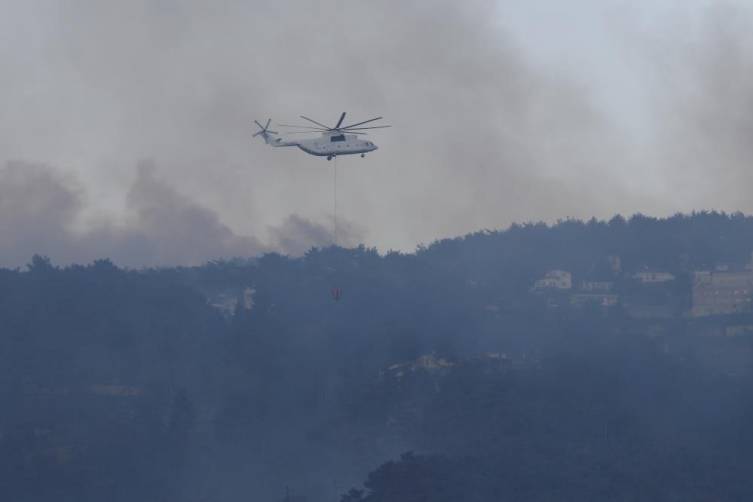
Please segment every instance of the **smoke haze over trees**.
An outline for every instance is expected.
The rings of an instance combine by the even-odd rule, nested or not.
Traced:
[[[253,260],[216,261],[200,266],[123,271],[106,260],[61,268],[36,255],[25,270],[0,270],[1,365],[0,487],[16,501],[69,500],[280,500],[286,493],[310,502],[333,500],[402,501],[421,496],[433,500],[743,500],[751,497],[753,346],[750,335],[714,336],[715,329],[753,325],[753,311],[700,319],[688,318],[692,271],[747,265],[753,245],[753,219],[739,214],[701,213],[662,220],[641,216],[604,221],[564,221],[554,226],[526,225],[437,242],[412,254],[380,254],[368,248],[314,248],[298,259],[272,253]],[[560,294],[531,291],[533,283],[551,269],[568,270],[577,281],[610,281],[622,300],[614,306],[563,303]],[[632,274],[647,269],[674,274],[668,284],[640,285]],[[666,317],[636,316],[633,308],[642,301],[667,309]],[[339,302],[332,298],[332,287],[343,290]],[[619,255],[619,271],[608,264]]]

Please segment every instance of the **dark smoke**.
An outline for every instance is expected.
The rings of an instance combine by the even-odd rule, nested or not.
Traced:
[[[17,266],[27,262],[33,254],[48,255],[57,263],[86,262],[105,257],[126,266],[144,266],[173,264],[194,265],[215,258],[239,256],[254,256],[272,249],[280,249],[289,254],[301,254],[313,246],[326,246],[332,243],[331,230],[293,214],[279,227],[272,228],[273,246],[267,246],[254,237],[238,235],[222,222],[216,212],[198,204],[179,192],[158,176],[155,167],[147,163],[140,165],[136,179],[128,191],[125,222],[99,221],[83,230],[78,230],[86,195],[74,179],[44,165],[12,162],[0,171],[0,266]],[[341,226],[342,243],[352,245],[358,241],[358,233],[346,220]]]

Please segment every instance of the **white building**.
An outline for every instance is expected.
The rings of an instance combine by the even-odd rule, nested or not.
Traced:
[[[582,281],[580,288],[581,292],[607,293],[613,290],[614,284],[613,282],[603,281]]]
[[[603,293],[578,293],[570,296],[570,301],[572,306],[597,305],[604,307],[613,307],[619,304],[619,295]]]
[[[713,315],[724,315],[745,312],[751,312],[753,308],[753,272],[749,271],[737,272],[714,272],[704,271],[694,273],[692,297],[693,302],[691,316],[698,317]]]
[[[650,271],[646,270],[644,271],[640,271],[633,275],[633,279],[635,279],[645,284],[649,284],[664,283],[676,280],[675,279],[675,276],[669,272],[655,271]]]
[[[544,278],[537,280],[534,285],[533,289],[537,291],[546,290],[568,290],[572,289],[572,275],[570,272],[559,270],[553,270],[548,272],[547,272]]]
[[[255,305],[254,298],[256,291],[253,287],[247,287],[243,292],[243,306],[246,311],[251,311]]]

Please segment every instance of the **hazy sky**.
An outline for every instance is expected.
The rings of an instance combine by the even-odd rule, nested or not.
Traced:
[[[753,12],[743,1],[501,0],[261,1],[0,1],[0,167],[0,248],[0,265],[21,265],[35,252],[49,254],[55,262],[86,261],[106,254],[122,264],[195,263],[212,257],[253,254],[273,249],[294,253],[329,242],[332,212],[332,164],[294,149],[272,149],[251,137],[253,119],[291,122],[301,113],[330,124],[345,110],[354,121],[382,114],[393,127],[370,136],[381,148],[366,158],[339,158],[339,206],[344,242],[411,251],[417,244],[485,228],[501,228],[515,222],[639,212],[660,215],[695,209],[753,210],[749,191],[753,153],[753,53],[750,36]]]

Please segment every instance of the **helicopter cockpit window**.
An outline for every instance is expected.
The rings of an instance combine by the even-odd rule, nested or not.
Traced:
[[[345,136],[343,135],[334,135],[336,136],[331,136],[331,139],[330,137],[331,142],[340,142],[345,141]]]

